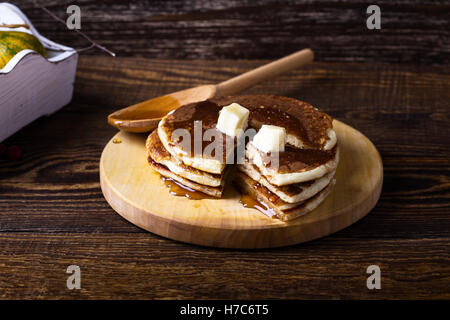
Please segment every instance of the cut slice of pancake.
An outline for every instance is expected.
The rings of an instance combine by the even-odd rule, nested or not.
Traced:
[[[176,174],[171,171],[165,166],[156,162],[150,157],[148,157],[149,164],[152,168],[163,176],[171,179],[178,182],[187,187],[196,191],[202,192],[213,197],[217,198],[221,198],[225,186],[214,187],[203,185],[190,180],[184,178]]]
[[[263,152],[259,150],[249,141],[246,148],[246,156],[249,161],[258,167],[261,174],[272,184],[277,186],[281,186],[303,182],[317,179],[336,169],[339,159],[339,150],[337,146],[330,150],[298,149],[286,147],[284,152],[269,154]]]
[[[224,174],[213,174],[191,167],[176,159],[166,150],[161,141],[156,130],[154,130],[147,139],[146,146],[149,156],[156,162],[163,165],[176,174],[182,177],[206,186],[218,187],[224,184]]]
[[[221,106],[207,100],[202,102],[187,104],[175,110],[164,117],[160,122],[158,126],[158,135],[167,151],[174,157],[187,165],[209,173],[220,174],[224,170],[228,158],[234,153],[235,143],[234,138],[226,135],[216,129],[217,120]]]
[[[249,177],[258,182],[283,200],[288,203],[297,203],[310,198],[322,190],[329,184],[335,173],[335,170],[328,173],[322,177],[317,179],[301,183],[293,184],[282,186],[277,186],[273,185],[261,174],[256,166],[246,161],[244,164],[238,165],[238,170],[248,175]]]
[[[235,102],[250,110],[249,122],[249,126],[258,129],[264,124],[269,125],[273,125],[286,128],[287,136],[287,144],[297,148],[302,148],[326,150],[330,150],[337,144],[337,137],[332,125],[332,118],[328,115],[307,103],[296,99],[273,95],[243,95],[239,96],[218,97],[209,100],[223,106]]]
[[[238,172],[235,177],[235,186],[244,194],[246,194],[255,199],[267,207],[271,211],[273,212],[276,217],[283,221],[288,221],[297,218],[310,212],[319,206],[330,193],[335,183],[334,179],[330,182],[328,186],[311,198],[297,204],[289,204],[289,206],[285,206],[285,203],[268,189],[249,177],[245,174],[241,172]]]

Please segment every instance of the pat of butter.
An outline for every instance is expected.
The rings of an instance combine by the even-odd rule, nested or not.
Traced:
[[[286,132],[285,128],[271,125],[263,125],[258,132],[254,137],[252,141],[253,145],[258,149],[266,153],[273,152],[281,152],[285,150],[286,138]]]
[[[243,133],[246,128],[247,128],[248,124],[249,110],[242,106],[236,103],[233,103],[229,105],[222,108],[219,114],[217,123],[216,128],[227,135],[232,137],[236,137]]]

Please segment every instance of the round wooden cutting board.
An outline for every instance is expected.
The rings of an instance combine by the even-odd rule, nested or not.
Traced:
[[[208,246],[231,248],[263,248],[284,246],[304,242],[331,234],[348,226],[365,216],[375,205],[380,195],[383,177],[383,168],[380,156],[373,144],[362,133],[334,119],[333,125],[337,133],[340,150],[340,161],[336,175],[336,184],[332,192],[320,206],[310,213],[289,222],[283,222],[277,219],[272,219],[254,209],[245,208],[239,203],[240,195],[233,186],[227,186],[223,199],[212,199],[192,200],[171,195],[161,179],[159,174],[152,170],[147,162],[145,143],[146,135],[121,132],[117,133],[104,148],[100,162],[100,178],[102,191],[106,199],[113,209],[130,222],[146,230],[168,238],[184,242]]]

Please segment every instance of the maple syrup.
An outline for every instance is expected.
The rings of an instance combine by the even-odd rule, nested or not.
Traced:
[[[261,212],[271,218],[275,218],[276,217],[276,213],[271,209],[264,204],[258,201],[250,196],[246,194],[242,194],[240,199],[239,201],[244,207],[249,208],[255,209]]]
[[[161,176],[161,178],[165,185],[169,190],[169,194],[176,196],[182,196],[192,200],[211,199],[211,197],[201,192],[192,189],[170,178],[165,177]]]

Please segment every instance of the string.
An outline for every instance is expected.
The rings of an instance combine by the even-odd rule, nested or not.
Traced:
[[[88,36],[82,32],[77,29],[74,29],[74,31],[81,35],[83,37],[90,42],[91,42],[91,46],[84,48],[76,50],[78,52],[82,52],[90,49],[94,47],[96,47],[114,57],[117,55],[100,44],[99,44],[93,40]],[[31,2],[37,7],[43,10],[55,20],[65,25],[66,25],[66,22],[54,14],[49,10],[45,7],[40,5],[34,0],[28,0]]]

